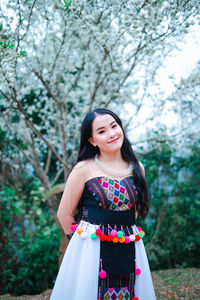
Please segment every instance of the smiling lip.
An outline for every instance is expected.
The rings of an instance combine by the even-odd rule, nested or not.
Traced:
[[[113,143],[117,141],[119,138],[117,138],[113,140],[108,143]]]

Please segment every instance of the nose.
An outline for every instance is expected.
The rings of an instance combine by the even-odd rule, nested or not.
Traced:
[[[111,128],[108,132],[108,135],[109,139],[110,139],[116,136],[116,134]]]

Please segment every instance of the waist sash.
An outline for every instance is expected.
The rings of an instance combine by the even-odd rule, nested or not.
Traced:
[[[82,219],[89,222],[95,224],[108,225],[126,226],[130,226],[135,224],[135,214],[134,209],[132,209],[124,211],[117,211],[105,209],[101,209],[93,207],[87,207],[89,208],[84,207],[83,210],[83,215]]]
[[[132,242],[128,244],[122,243],[118,243],[114,244],[113,242],[103,241],[105,242],[101,242],[100,256],[102,259],[103,269],[110,274],[129,274],[135,272],[135,244],[136,243]],[[101,225],[105,225],[105,234],[107,234],[108,224],[112,227],[116,226],[117,230],[120,230],[122,225],[127,234],[126,226],[132,233],[131,225],[135,225],[135,214],[133,209],[125,211],[117,211],[105,209],[101,209],[92,207],[88,207],[83,209],[83,216],[82,220],[84,220],[94,224]]]

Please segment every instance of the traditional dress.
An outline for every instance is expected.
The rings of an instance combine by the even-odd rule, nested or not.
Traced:
[[[143,231],[135,225],[135,203],[138,195],[133,176],[127,177],[120,181],[104,176],[99,177],[95,177],[87,181],[82,196],[83,210],[82,219],[78,225],[68,246],[61,265],[53,290],[50,300],[113,300],[117,299],[122,300],[152,300],[156,299],[153,286],[147,258],[142,239],[144,235]]]

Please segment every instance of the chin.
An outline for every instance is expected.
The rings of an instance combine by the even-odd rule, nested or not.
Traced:
[[[111,151],[115,150],[113,151],[120,150],[122,146],[122,143],[119,141],[109,144],[109,150]]]

